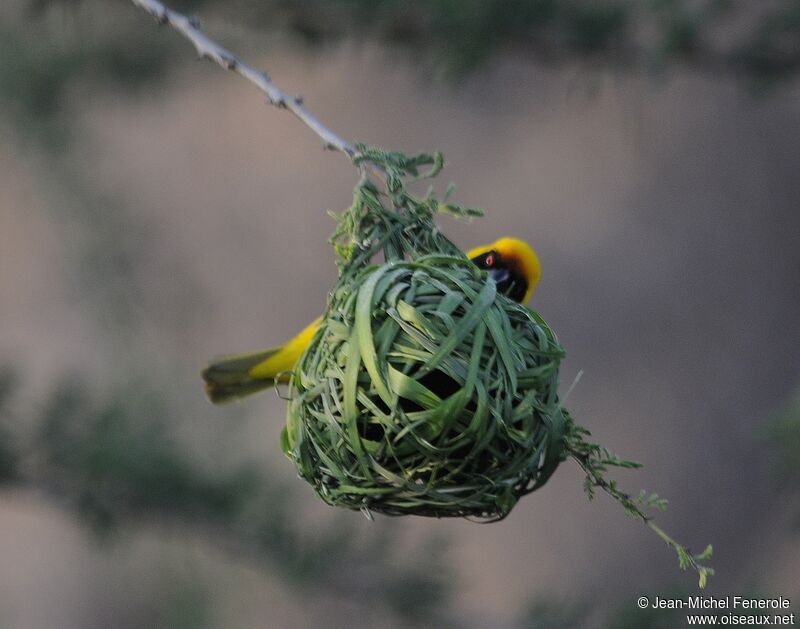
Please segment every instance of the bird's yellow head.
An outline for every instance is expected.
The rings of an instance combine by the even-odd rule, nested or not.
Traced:
[[[539,281],[541,274],[541,266],[537,254],[527,243],[519,239],[508,237],[504,237],[490,244],[478,247],[469,251],[467,255],[477,266],[488,271],[493,275],[500,291],[512,299],[521,303],[526,303],[531,297]]]

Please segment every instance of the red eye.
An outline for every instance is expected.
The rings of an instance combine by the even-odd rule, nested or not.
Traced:
[[[489,254],[485,259],[485,264],[488,268],[489,267],[493,266],[495,261],[494,256],[493,254]]]

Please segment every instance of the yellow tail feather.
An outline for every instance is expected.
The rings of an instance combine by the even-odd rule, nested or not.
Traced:
[[[321,322],[321,317],[310,324],[298,335],[282,346],[252,353],[224,356],[213,361],[202,373],[206,392],[211,402],[215,404],[221,404],[234,401],[272,386],[277,382],[288,382],[291,376],[291,372],[305,349],[309,345]]]
[[[224,356],[211,362],[207,368],[201,373],[205,384],[205,389],[210,401],[215,404],[228,403],[274,385],[276,373],[271,379],[266,377],[255,378],[250,374],[253,368],[279,353],[283,348],[279,347],[248,354]],[[288,381],[288,373],[284,380]]]

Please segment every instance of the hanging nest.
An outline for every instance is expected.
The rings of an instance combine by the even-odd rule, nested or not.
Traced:
[[[419,178],[419,166],[431,165],[430,177],[442,167],[441,155],[412,157],[359,146],[356,160],[368,160],[387,175],[381,189],[364,176],[355,191],[353,204],[338,220],[332,241],[339,256],[340,277],[330,296],[323,321],[292,374],[286,427],[282,434],[282,449],[324,501],[332,505],[392,515],[456,516],[494,522],[506,516],[522,496],[541,487],[565,458],[573,458],[585,472],[584,489],[591,499],[598,488],[610,495],[632,516],[642,521],[677,553],[681,567],[696,570],[701,589],[714,570],[703,563],[711,557],[712,546],[695,555],[657,526],[644,509],[665,509],[666,500],[643,490],[634,498],[605,477],[608,468],[639,468],[640,463],[623,459],[589,439],[590,432],[573,421],[557,396],[559,365],[564,353],[551,329],[537,313],[497,292],[495,282],[463,255],[439,230],[432,219],[441,210],[460,216],[478,216],[480,211],[440,202],[430,194],[420,199],[406,191],[407,180]]]
[[[400,186],[385,196],[365,179],[357,189],[355,203],[341,220],[336,239],[343,259],[341,276],[330,298],[323,323],[295,369],[283,446],[301,474],[328,504],[395,515],[470,516],[490,520],[505,517],[521,496],[541,487],[564,457],[564,419],[557,394],[558,370],[563,351],[550,328],[538,314],[497,292],[495,284],[436,229],[431,217],[441,203],[413,198]],[[387,262],[376,266],[368,262],[380,251]],[[448,211],[467,215],[471,211],[447,205]],[[390,210],[383,206],[383,196],[394,202]]]
[[[325,322],[296,368],[285,446],[304,477],[328,504],[400,515],[504,517],[520,497],[541,486],[560,462],[563,421],[557,396],[558,368],[563,352],[546,323],[535,313],[497,293],[494,282],[465,258],[423,256],[412,262],[392,262],[368,268],[335,291]]]

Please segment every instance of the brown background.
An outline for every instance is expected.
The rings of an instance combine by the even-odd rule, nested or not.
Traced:
[[[653,490],[671,499],[662,526],[695,549],[715,543],[713,594],[738,593],[755,585],[767,594],[797,595],[800,562],[780,484],[770,472],[771,448],[763,439],[763,425],[793,394],[800,364],[800,246],[800,93],[795,85],[756,98],[734,80],[702,77],[680,70],[668,78],[592,73],[575,68],[546,69],[514,56],[504,57],[456,86],[424,79],[409,62],[376,45],[343,45],[319,55],[279,45],[258,60],[285,89],[303,93],[310,108],[345,137],[407,151],[441,149],[449,160],[438,187],[457,182],[456,201],[487,208],[487,217],[468,224],[442,219],[445,231],[466,248],[508,234],[526,239],[539,251],[544,276],[532,304],[553,325],[569,354],[561,372],[565,390],[580,369],[584,374],[567,403],[605,446],[647,464],[643,471],[617,474],[624,488]],[[120,96],[87,81],[73,86],[67,106],[76,113],[74,138],[63,162],[97,194],[129,209],[122,217],[85,216],[63,209],[75,203],[51,178],[34,145],[14,140],[0,144],[0,356],[25,368],[25,403],[36,404],[54,378],[76,369],[98,387],[162,369],[163,387],[184,404],[176,430],[200,461],[255,459],[296,489],[298,527],[324,527],[332,515],[298,479],[278,448],[285,403],[268,393],[234,408],[213,408],[204,402],[197,373],[211,355],[277,344],[318,314],[335,276],[326,212],[347,206],[356,174],[342,156],[322,151],[318,140],[289,114],[268,108],[252,87],[192,58],[189,51],[165,82]],[[351,618],[364,627],[392,624],[377,607],[297,592],[272,574],[230,557],[203,538],[167,525],[138,526],[105,545],[39,491],[11,488],[0,493],[0,626],[13,628],[143,626],[162,621],[151,608],[180,586],[213,598],[215,626],[342,626]],[[679,573],[674,554],[603,496],[587,502],[577,467],[567,462],[544,489],[521,502],[507,521],[493,525],[411,519],[391,523],[409,553],[420,552],[431,534],[447,542],[443,562],[454,571],[456,616],[468,626],[512,627],[532,596],[633,607],[635,597],[693,585],[693,576]],[[135,252],[123,286],[114,286],[115,270],[82,267],[92,247],[121,247]],[[388,520],[369,523],[356,513],[347,515],[367,537]],[[152,28],[134,15],[128,28]]]

